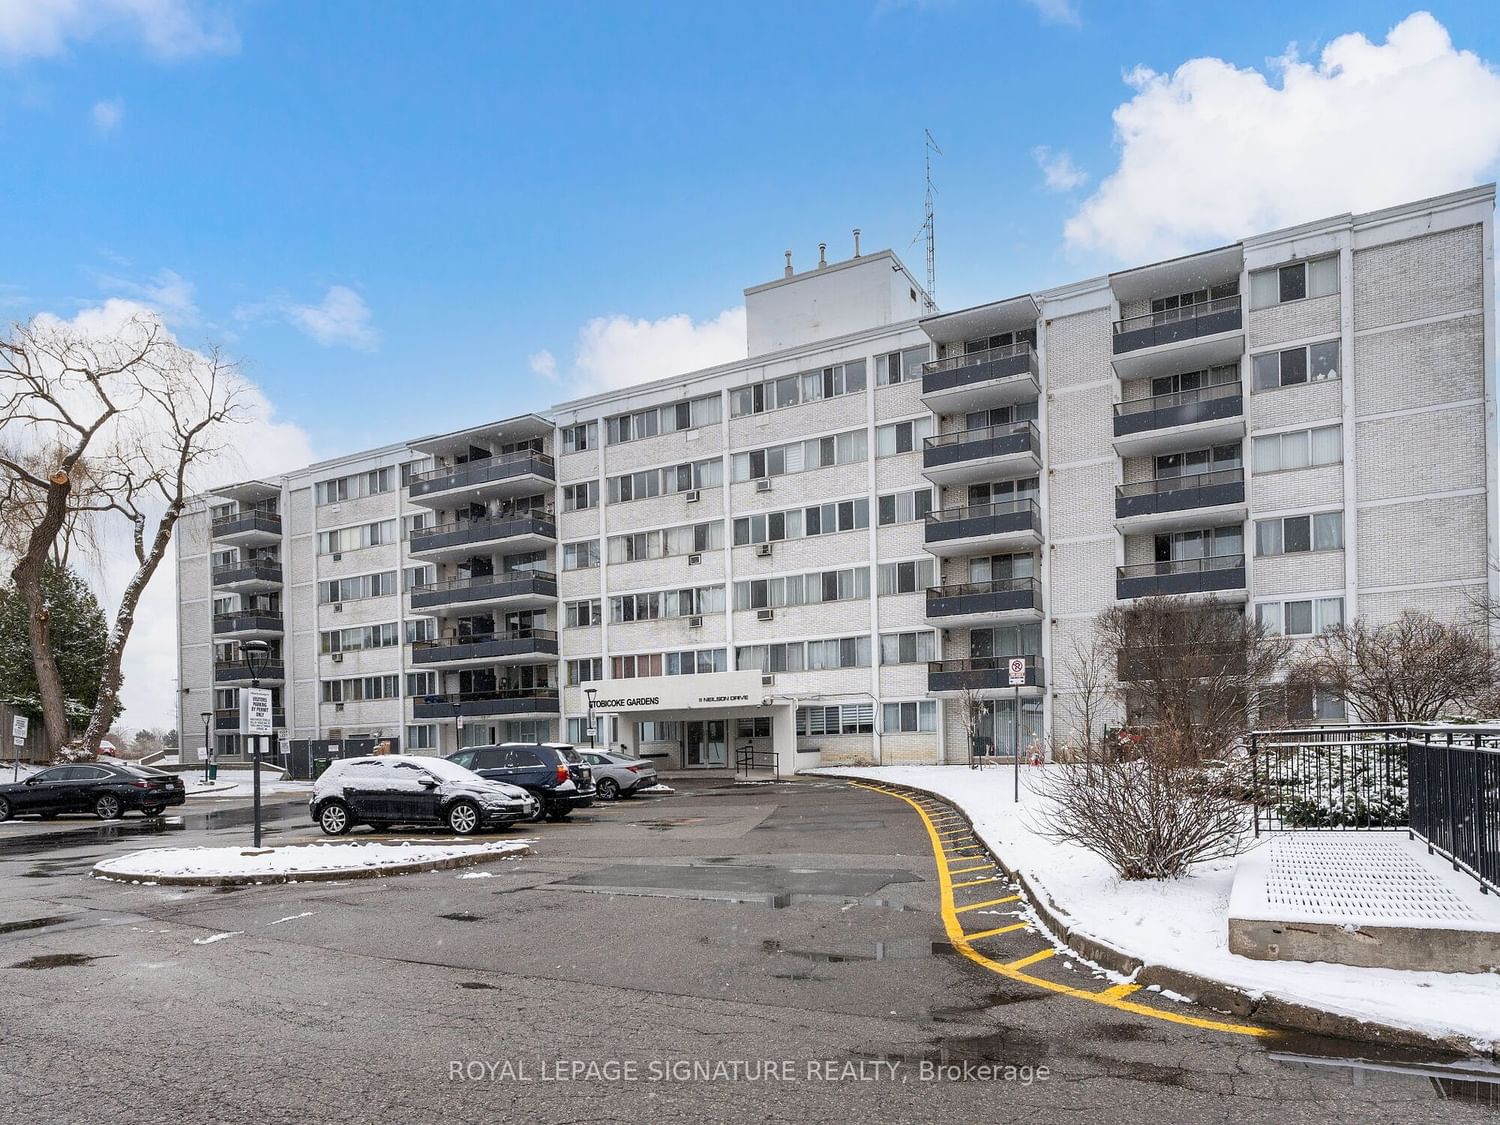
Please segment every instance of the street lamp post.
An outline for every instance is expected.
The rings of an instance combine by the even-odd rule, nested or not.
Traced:
[[[594,700],[598,689],[593,687],[588,687],[583,690],[587,700],[587,730],[591,750],[595,746]]]
[[[264,640],[249,640],[241,643],[240,648],[243,665],[250,675],[252,689],[259,689],[259,676],[268,666],[270,645]],[[262,833],[261,781],[260,770],[260,745],[258,736],[243,735],[252,739],[253,845],[257,850],[261,847]]]
[[[207,783],[209,779],[209,770],[212,751],[211,748],[209,723],[213,716],[213,711],[203,711],[200,715],[204,725],[204,782]],[[179,759],[182,757],[181,752],[179,752]]]

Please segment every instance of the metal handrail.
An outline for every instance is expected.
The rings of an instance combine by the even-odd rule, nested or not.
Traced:
[[[1013,344],[945,357],[924,363],[922,369],[924,375],[941,371],[954,370],[964,367],[1035,352],[1034,345],[1028,341],[1018,341]]]
[[[1245,555],[1241,554],[1212,556],[1201,558],[1160,561],[1138,564],[1130,564],[1116,568],[1120,577],[1142,577],[1200,573],[1239,568],[1245,566]]]
[[[477,466],[485,466],[509,464],[531,459],[539,459],[542,463],[550,465],[554,464],[552,456],[540,451],[526,450],[477,458],[458,464],[450,465],[412,474],[407,484],[425,482],[455,475]]]
[[[1232,295],[1184,306],[1139,314],[1114,322],[1114,333],[1119,334],[1139,328],[1178,322],[1241,307],[1241,296],[1237,293]]]
[[[242,609],[242,610],[222,612],[213,614],[213,622],[219,622],[228,621],[254,617],[284,620],[283,611],[270,609]]]
[[[993,439],[999,437],[1006,437],[1029,431],[1039,440],[1039,432],[1034,421],[1027,420],[998,426],[989,426],[932,436],[925,439],[924,444],[926,448],[937,448],[949,445]]]
[[[420,593],[473,588],[477,586],[500,584],[505,582],[524,578],[539,579],[556,582],[557,575],[553,572],[538,569],[513,571],[474,576],[461,576],[426,584],[413,585],[409,592]]]
[[[495,527],[502,524],[523,522],[527,520],[546,523],[553,522],[553,514],[546,508],[535,508],[509,514],[452,522],[413,529],[408,539],[414,541],[422,537],[433,536],[471,529]]]
[[[216,566],[211,569],[211,577],[216,577],[233,572],[258,568],[273,568],[279,571],[282,565],[280,560],[252,559]]]
[[[431,705],[452,705],[456,703],[496,701],[515,699],[557,700],[560,696],[557,688],[516,688],[508,689],[500,688],[476,692],[449,692],[421,697],[421,702]]]
[[[928,662],[929,673],[936,672],[989,671],[1008,669],[1008,663],[1011,659],[1024,658],[1028,663],[1028,671],[1040,667],[1043,658],[1038,654],[1013,653],[1008,655],[987,657],[972,657],[960,659],[938,660]]]
[[[1035,591],[1039,589],[1039,579],[1032,576],[993,580],[982,582],[960,583],[926,588],[926,594],[931,597],[949,597],[1028,590]]]
[[[558,635],[555,630],[536,628],[524,628],[491,633],[460,635],[444,639],[420,640],[411,642],[412,650],[421,650],[477,645],[497,640],[528,640],[557,641]]]
[[[1239,483],[1244,481],[1244,468],[1240,466],[1177,476],[1158,477],[1143,481],[1117,485],[1116,494],[1120,497],[1157,495],[1223,484]]]
[[[1187,404],[1233,397],[1242,392],[1242,382],[1236,378],[1226,381],[1166,394],[1126,400],[1114,404],[1114,414],[1121,416],[1159,410]]]
[[[250,509],[231,514],[214,518],[210,526],[214,529],[250,518],[265,518],[280,523],[281,517],[279,512]]]
[[[751,744],[747,744],[736,749],[736,773],[748,773],[755,768],[769,768],[774,770],[776,761],[775,748],[756,748]]]
[[[989,516],[1015,514],[1028,510],[1039,515],[1040,508],[1037,500],[1027,498],[1007,501],[998,501],[985,504],[952,507],[928,512],[925,516],[925,521],[930,524],[978,518]]]

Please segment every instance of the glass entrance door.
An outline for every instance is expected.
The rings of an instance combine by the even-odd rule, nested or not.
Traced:
[[[722,720],[690,721],[684,724],[684,765],[688,767],[721,768],[727,765],[727,723]]]

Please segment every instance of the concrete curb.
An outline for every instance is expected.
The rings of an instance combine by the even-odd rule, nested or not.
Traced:
[[[1500,1046],[1484,1049],[1462,1036],[1432,1036],[1419,1031],[1363,1020],[1270,995],[1256,995],[1234,985],[1182,970],[1149,963],[1065,921],[1062,909],[1020,872],[987,846],[966,811],[941,794],[906,784],[883,780],[879,783],[891,789],[940,801],[964,821],[984,850],[1019,888],[1052,938],[1084,958],[1145,985],[1154,985],[1182,996],[1198,1006],[1246,1018],[1281,1029],[1409,1048],[1434,1049],[1464,1057],[1474,1057],[1477,1052],[1500,1061]],[[872,782],[879,779],[844,776],[844,780]]]
[[[184,875],[130,876],[99,870],[98,865],[90,871],[91,877],[107,881],[141,885],[186,886],[206,886],[267,885],[376,878],[466,867],[534,854],[530,845],[520,845],[506,852],[486,852],[372,868],[338,869],[260,875],[246,874],[211,876]]]

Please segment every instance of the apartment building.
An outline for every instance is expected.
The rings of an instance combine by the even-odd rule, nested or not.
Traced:
[[[1068,733],[1076,686],[1070,654],[1104,607],[1139,597],[1218,598],[1295,637],[1359,616],[1386,620],[1407,606],[1455,617],[1471,592],[1496,589],[1493,186],[1369,214],[1344,215],[1072,285],[942,314],[889,250],[827,264],[746,290],[747,359],[309,467],[277,481],[244,483],[205,499],[179,526],[181,733],[195,746],[200,712],[211,712],[221,754],[238,753],[239,641],[267,639],[278,724],[293,738],[383,736],[419,753],[516,738],[598,739],[690,768],[732,766],[745,748],[783,773],[822,762],[966,760],[970,747],[959,694],[972,689],[985,700],[982,735],[1004,752]],[[1336,703],[1308,685],[1295,704],[1308,721],[1340,717]]]

